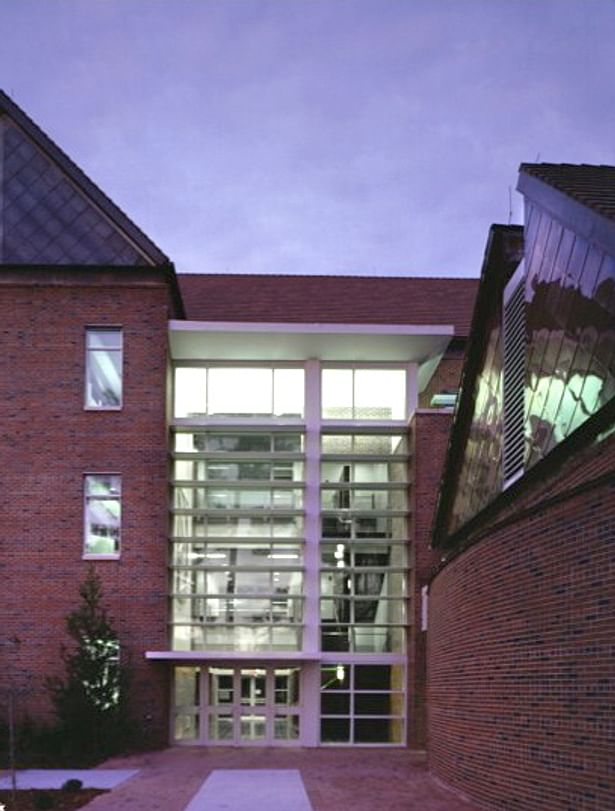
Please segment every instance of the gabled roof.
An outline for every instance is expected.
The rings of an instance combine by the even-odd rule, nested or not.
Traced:
[[[116,265],[167,266],[170,260],[70,159],[6,94],[0,91],[0,265]]]
[[[536,178],[553,187],[587,207],[609,219],[615,221],[615,166],[600,165],[596,166],[584,164],[579,165],[546,163],[536,164],[522,163],[519,168],[520,172]]]
[[[361,324],[454,325],[456,336],[468,336],[478,280],[465,278],[324,276],[201,274],[180,274],[178,278],[188,320],[217,322],[324,323]]]

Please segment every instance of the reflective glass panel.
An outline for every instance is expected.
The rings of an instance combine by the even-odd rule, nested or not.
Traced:
[[[186,714],[180,713],[175,716],[174,738],[178,741],[197,740],[199,732],[199,713]]]
[[[233,719],[232,715],[215,713],[209,715],[208,733],[210,741],[229,741],[233,739]]]
[[[274,740],[298,740],[300,733],[300,719],[299,715],[280,715],[276,714],[274,718]]]
[[[388,456],[397,453],[406,453],[407,449],[406,438],[400,435],[378,434],[324,434],[321,439],[321,446],[323,454],[339,455],[346,454]]]
[[[241,740],[246,743],[255,741],[264,740],[266,733],[266,717],[262,715],[250,714],[242,714],[240,718],[240,730]]]
[[[303,436],[299,434],[274,434],[273,437],[274,446],[273,448],[275,452],[293,452],[297,453],[303,451]]]
[[[175,667],[174,671],[175,677],[175,705],[177,708],[182,707],[195,707],[199,705],[199,696],[200,668],[196,667]]]
[[[247,452],[267,452],[271,450],[271,439],[270,435],[264,434],[247,434],[211,434],[207,436],[206,445],[207,450],[212,451],[224,451],[231,452],[236,451],[244,453]]]
[[[87,408],[113,409],[121,407],[122,401],[122,330],[117,327],[107,329],[87,329],[86,334],[86,371],[85,404]]]
[[[326,690],[348,690],[350,686],[351,667],[347,665],[323,665],[321,668],[321,689]]]
[[[275,705],[294,706],[299,703],[300,689],[300,668],[276,668],[274,671],[274,677]]]
[[[270,479],[271,473],[271,464],[268,462],[231,462],[209,461],[207,465],[207,477],[212,480],[266,480]]]
[[[267,686],[266,673],[265,669],[258,668],[252,669],[248,669],[242,668],[240,672],[240,679],[241,689],[240,702],[242,705],[253,706],[262,705],[266,703]]]
[[[232,704],[234,700],[234,679],[233,670],[229,668],[217,668],[209,667],[209,705],[214,706]]]
[[[85,529],[84,550],[85,554],[97,555],[114,554],[119,553],[121,518],[121,477],[116,475],[86,475],[85,480]]]

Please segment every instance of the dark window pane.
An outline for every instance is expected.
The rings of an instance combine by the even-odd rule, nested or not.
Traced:
[[[345,742],[349,742],[350,738],[350,723],[349,719],[328,719],[321,719],[321,741],[324,743]]]
[[[350,711],[350,698],[349,694],[330,692],[321,693],[321,713],[324,715],[348,715]]]
[[[387,743],[391,741],[390,728],[391,722],[387,719],[356,719],[354,730],[354,743]]]
[[[391,714],[391,698],[390,694],[372,693],[374,694],[358,694],[354,696],[354,711],[356,715],[387,715]]]
[[[391,689],[390,676],[391,668],[387,665],[359,665],[355,667],[355,689],[360,690],[387,690]]]

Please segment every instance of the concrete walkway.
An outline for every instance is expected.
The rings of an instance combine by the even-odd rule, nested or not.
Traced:
[[[185,811],[213,770],[296,770],[302,779],[313,811],[479,811],[476,807],[435,782],[428,773],[424,756],[404,750],[323,748],[317,749],[251,749],[178,747],[148,754],[113,759],[104,764],[104,768],[139,769],[138,774],[120,785],[108,794],[99,796],[86,806],[87,811]],[[253,796],[252,811],[270,811],[269,807]],[[300,811],[301,807],[286,806],[285,811]],[[224,811],[237,811],[231,805]],[[205,811],[206,806],[201,805],[198,811]]]
[[[291,769],[215,769],[208,777],[184,811],[254,811],[259,808],[268,811],[313,811],[305,790],[299,771]]]

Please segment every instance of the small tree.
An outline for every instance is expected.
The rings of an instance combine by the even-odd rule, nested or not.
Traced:
[[[119,662],[119,645],[117,635],[102,603],[102,589],[100,579],[91,565],[85,580],[79,588],[81,604],[66,617],[66,629],[75,644],[69,648],[62,646],[61,654],[66,670],[66,679],[53,678],[46,680],[56,711],[63,749],[67,755],[87,761],[93,761],[117,752],[125,744],[130,727],[125,708],[126,684],[126,672]]]

